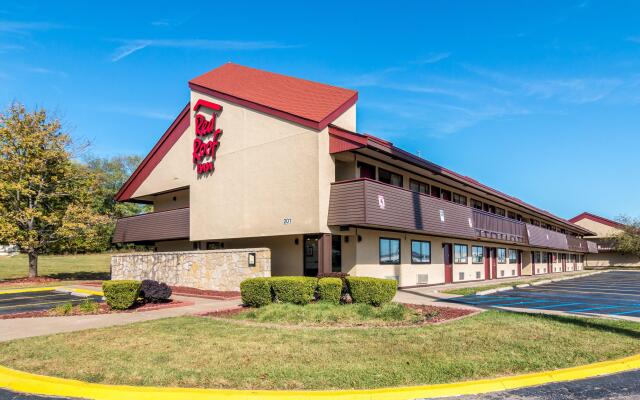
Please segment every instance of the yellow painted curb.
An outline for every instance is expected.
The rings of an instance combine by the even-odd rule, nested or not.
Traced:
[[[104,293],[101,291],[97,291],[88,289],[76,288],[63,287],[59,287],[55,290],[66,291],[73,293],[81,293],[93,295],[98,296],[104,296]]]
[[[616,360],[594,363],[589,365],[509,377],[453,383],[407,387],[360,390],[316,391],[248,390],[202,389],[178,388],[142,387],[88,383],[80,381],[43,376],[0,367],[0,386],[14,391],[34,394],[67,397],[78,397],[99,400],[118,400],[132,398],[139,400],[230,400],[321,399],[363,400],[406,400],[420,398],[432,398],[485,393],[534,386],[548,383],[570,381],[636,369],[640,369],[640,354]]]
[[[24,288],[12,289],[0,290],[0,295],[7,294],[8,294],[31,292],[53,291],[57,289],[56,287],[38,287],[36,288]]]

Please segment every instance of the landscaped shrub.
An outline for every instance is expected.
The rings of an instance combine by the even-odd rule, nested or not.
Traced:
[[[270,283],[268,278],[251,278],[243,281],[240,285],[242,302],[247,306],[256,307],[264,306],[272,302],[272,297]]]
[[[341,279],[336,277],[326,277],[318,280],[318,288],[319,300],[323,301],[327,301],[336,304],[340,303],[342,292],[343,283]]]
[[[314,300],[314,295],[317,284],[317,278],[309,277],[273,277],[268,280],[277,301],[302,305],[307,304]]]
[[[395,280],[366,277],[347,277],[346,279],[352,299],[354,303],[364,303],[376,306],[379,306],[392,300],[396,293],[397,289],[397,283]]]
[[[112,281],[104,281],[102,287],[106,302],[112,309],[121,310],[127,309],[133,306],[140,294],[141,281],[131,280],[114,280]]]
[[[171,288],[165,283],[161,283],[157,281],[153,280],[143,280],[141,284],[140,295],[142,297],[148,302],[154,303],[161,302],[168,300],[171,296],[172,292]]]

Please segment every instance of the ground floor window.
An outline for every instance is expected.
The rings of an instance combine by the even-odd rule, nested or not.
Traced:
[[[509,263],[515,264],[516,262],[517,264],[517,250],[513,249],[509,249]]]
[[[332,272],[341,272],[341,250],[342,236],[338,235],[332,235]]]
[[[400,264],[400,239],[384,238],[380,238],[380,242],[379,245],[380,249],[379,254],[379,260],[380,264]]]
[[[497,251],[497,262],[501,264],[505,264],[506,262],[506,249],[502,248],[498,248]]]
[[[413,240],[411,243],[411,251],[412,263],[417,264],[426,264],[431,262],[430,255],[431,257],[431,243],[428,241],[421,241]]]
[[[539,264],[541,263],[541,252],[537,251],[532,253],[534,253],[534,263]]]
[[[483,257],[484,248],[481,246],[472,246],[472,263],[477,264],[479,264],[483,262],[484,256]]]
[[[459,244],[455,244],[454,247],[454,263],[459,264],[464,264],[468,263],[468,247],[467,245]]]
[[[548,263],[548,254],[547,252],[543,252],[542,255],[542,263]]]

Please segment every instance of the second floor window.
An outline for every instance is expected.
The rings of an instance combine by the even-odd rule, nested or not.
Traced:
[[[481,246],[472,246],[472,263],[477,264],[479,264],[483,262],[484,256],[483,257],[484,248]]]
[[[505,209],[497,207],[495,209],[497,215],[505,217],[506,213]]]
[[[483,203],[480,201],[473,199],[471,199],[471,206],[476,209],[482,210],[483,208]]]
[[[410,190],[416,192],[422,193],[425,194],[429,194],[429,185],[425,183],[411,179],[410,182]]]
[[[379,245],[379,260],[380,264],[400,264],[400,239],[384,238],[380,238]]]
[[[451,191],[443,189],[441,191],[441,198],[445,200],[450,201],[452,200],[452,195]]]
[[[459,264],[467,264],[468,262],[468,245],[456,244],[454,246],[454,263]]]
[[[452,199],[454,203],[460,204],[466,206],[467,204],[467,197],[463,195],[461,195],[457,193],[453,193],[453,195]]]
[[[403,186],[403,179],[402,175],[397,174],[383,169],[378,169],[378,181],[396,186],[401,187]]]
[[[516,219],[516,213],[512,211],[508,211],[507,213],[507,217],[511,219]]]

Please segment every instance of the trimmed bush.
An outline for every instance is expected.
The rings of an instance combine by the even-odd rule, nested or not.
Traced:
[[[314,300],[314,295],[317,284],[317,278],[311,277],[273,277],[268,280],[277,301],[286,303],[290,303],[302,305],[307,304]]]
[[[390,279],[383,279],[368,277],[347,277],[346,279],[352,299],[354,303],[363,303],[378,306],[391,301],[395,295],[397,290],[397,281]]]
[[[270,284],[268,278],[249,278],[240,283],[241,296],[243,304],[253,307],[260,307],[272,303],[272,297]]]
[[[112,309],[121,310],[128,309],[134,305],[140,294],[141,282],[133,280],[114,280],[112,281],[104,281],[102,287],[106,302]]]
[[[140,295],[142,297],[148,302],[155,303],[166,301],[171,297],[172,291],[170,287],[165,283],[161,283],[157,281],[153,280],[143,280],[141,284]]]
[[[335,277],[326,277],[318,280],[318,288],[319,300],[323,301],[327,301],[335,304],[339,304],[341,299],[343,284],[342,279]]]

